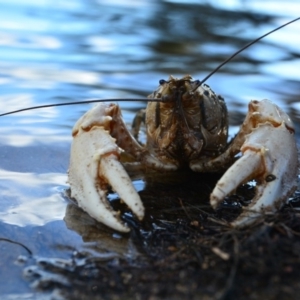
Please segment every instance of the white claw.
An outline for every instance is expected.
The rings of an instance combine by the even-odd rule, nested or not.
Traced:
[[[111,156],[106,156],[100,159],[100,175],[103,175],[107,180],[114,190],[119,196],[128,206],[137,217],[142,220],[144,216],[144,208],[141,202],[140,198],[132,184],[131,180],[122,166],[115,155],[109,155]]]
[[[91,126],[87,126],[85,120],[83,129],[77,121],[74,139],[72,145],[69,172],[69,182],[71,190],[71,196],[77,200],[79,206],[84,210],[92,217],[98,221],[116,230],[123,232],[128,232],[129,228],[120,220],[119,213],[113,210],[106,197],[107,188],[109,184],[118,193],[120,197],[140,220],[144,215],[144,208],[139,196],[135,190],[129,177],[118,159],[120,151],[114,140],[101,124]]]
[[[279,110],[279,118],[275,113],[278,107],[265,100],[261,102],[257,101],[256,105],[262,105],[261,115],[269,113],[269,120],[261,123],[248,134],[241,148],[243,156],[232,165],[218,182],[211,195],[211,204],[213,208],[217,208],[221,201],[241,184],[253,179],[257,180],[256,193],[250,204],[232,224],[234,227],[244,227],[253,223],[263,214],[267,212],[274,212],[282,206],[288,197],[295,189],[297,185],[298,161],[297,149],[295,139],[293,133],[293,124],[283,112]],[[269,106],[269,111],[265,108]]]
[[[246,182],[253,173],[258,171],[261,166],[261,159],[260,155],[255,152],[251,151],[247,151],[235,164],[231,166],[218,182],[213,191],[210,198],[210,204],[215,210],[220,203],[227,195],[238,187],[241,183]]]

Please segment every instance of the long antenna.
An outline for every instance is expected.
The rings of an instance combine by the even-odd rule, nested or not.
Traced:
[[[300,17],[297,18],[292,20],[272,30],[265,34],[254,40],[249,43],[233,54],[222,63],[210,73],[200,82],[199,86],[209,79],[209,78],[227,63],[240,53],[255,43],[272,33],[290,24],[299,20],[300,20]]]
[[[31,110],[38,109],[53,107],[62,106],[74,105],[83,104],[93,103],[106,102],[112,102],[117,101],[115,102],[134,101],[152,101],[161,102],[162,100],[158,98],[159,99],[139,98],[115,98],[111,98],[109,99],[94,99],[71,102],[65,102],[61,103],[49,104],[42,105],[29,107],[16,110],[0,114],[0,117],[3,116]]]

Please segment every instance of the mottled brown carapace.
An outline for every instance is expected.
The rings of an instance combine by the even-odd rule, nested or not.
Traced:
[[[178,166],[187,165],[192,161],[201,157],[214,157],[223,152],[226,147],[228,132],[228,125],[226,104],[221,96],[218,96],[206,85],[199,86],[199,81],[194,81],[189,74],[180,79],[176,79],[171,75],[168,81],[160,80],[160,84],[158,88],[149,98],[161,98],[163,102],[149,102],[146,111],[147,145],[148,150],[155,153],[162,161],[170,160]]]

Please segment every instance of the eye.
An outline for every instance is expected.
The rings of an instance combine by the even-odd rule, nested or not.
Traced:
[[[196,80],[195,79],[194,84],[198,86],[199,85],[201,84],[200,80]]]
[[[160,85],[162,85],[166,83],[167,81],[163,79],[160,79],[159,82]]]

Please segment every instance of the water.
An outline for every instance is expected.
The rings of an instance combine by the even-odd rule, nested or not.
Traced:
[[[204,78],[211,70],[246,43],[272,29],[298,16],[300,5],[297,1],[244,1],[240,0],[216,1],[154,1],[140,0],[125,2],[116,0],[110,1],[92,0],[56,1],[55,5],[49,0],[29,1],[13,0],[9,1],[0,0],[0,93],[1,113],[35,105],[64,102],[92,98],[118,98],[145,97],[157,87],[160,78],[168,79],[169,73],[179,77],[188,73],[198,80]],[[72,125],[91,105],[50,108],[25,112],[0,118],[0,139],[0,197],[1,201],[0,218],[1,238],[7,238],[27,246],[35,257],[53,257],[66,258],[76,250],[90,251],[95,256],[100,255],[103,247],[121,255],[136,255],[137,251],[128,240],[121,238],[83,215],[78,219],[63,192],[68,188],[67,174]],[[207,82],[215,91],[225,97],[231,114],[232,134],[242,121],[249,100],[267,98],[281,106],[292,118],[299,129],[300,109],[299,101],[300,61],[299,37],[300,21],[273,34],[244,52],[224,67]],[[33,297],[32,290],[22,274],[24,267],[33,263],[26,249],[19,245],[0,241],[0,293],[5,299]],[[142,102],[120,103],[126,122],[130,122],[136,111],[146,105]],[[143,186],[141,182],[136,182],[137,187]]]

